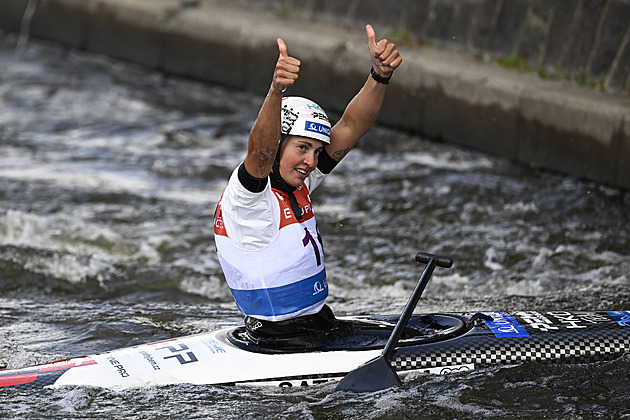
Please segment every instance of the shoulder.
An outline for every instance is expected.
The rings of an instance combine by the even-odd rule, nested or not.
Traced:
[[[244,187],[238,178],[238,169],[236,169],[231,176],[220,202],[221,220],[225,228],[225,233],[235,245],[247,249],[255,249],[267,245],[276,235],[278,230],[280,217],[280,206],[278,198],[268,183],[261,192],[253,192]]]
[[[305,181],[305,184],[308,190],[308,191],[312,191],[316,189],[327,176],[328,174],[321,171],[319,167],[317,167],[311,172]]]
[[[223,195],[222,202],[226,201],[230,201],[236,204],[240,203],[244,205],[252,205],[272,195],[272,191],[267,178],[262,179],[253,177],[247,173],[242,163],[232,173],[229,179],[228,184]]]

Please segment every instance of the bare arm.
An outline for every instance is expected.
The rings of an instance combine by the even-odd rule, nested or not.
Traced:
[[[298,77],[300,61],[295,58],[288,56],[287,48],[283,40],[278,38],[279,57],[275,69],[272,82],[256,120],[250,132],[248,144],[248,151],[244,161],[247,172],[254,177],[261,178],[268,176],[271,171],[273,163],[278,147],[281,135],[281,110],[283,93],[286,88],[294,84]]]
[[[384,99],[387,85],[375,81],[372,77],[368,76],[367,80],[362,88],[347,106],[341,119],[331,130],[331,144],[325,146],[326,151],[334,160],[339,161],[353,148],[361,137],[370,130],[379,113]],[[378,74],[388,78],[403,60],[394,44],[384,39],[377,43],[375,32],[371,25],[366,25],[366,31],[368,38],[368,46],[374,69]]]

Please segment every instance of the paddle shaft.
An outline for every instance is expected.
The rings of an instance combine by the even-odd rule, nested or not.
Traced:
[[[391,334],[380,356],[373,360],[349,372],[337,385],[336,390],[349,390],[361,392],[371,392],[401,385],[400,379],[391,365],[390,361],[397,344],[407,324],[436,266],[448,268],[452,266],[452,260],[427,253],[417,253],[416,262],[427,264],[411,296]]]
[[[419,281],[414,290],[389,339],[382,353],[382,357],[389,363],[398,342],[410,318],[413,313],[418,302],[425,288],[429,281],[437,263],[437,256],[431,256],[428,261]]]

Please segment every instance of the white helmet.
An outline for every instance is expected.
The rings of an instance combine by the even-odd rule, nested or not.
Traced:
[[[331,126],[326,113],[318,104],[308,99],[300,97],[283,97],[282,114],[282,134],[306,137],[322,141],[327,144],[330,144],[330,132]]]

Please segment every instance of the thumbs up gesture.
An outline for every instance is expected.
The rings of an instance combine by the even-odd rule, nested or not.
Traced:
[[[281,93],[285,91],[288,86],[292,86],[298,78],[298,74],[300,69],[300,61],[297,59],[288,55],[287,46],[281,38],[277,38],[277,42],[279,50],[279,57],[275,68],[273,80],[273,85],[278,92]]]
[[[396,48],[395,44],[385,39],[376,42],[376,36],[375,31],[371,25],[366,25],[366,31],[368,39],[368,46],[374,69],[378,74],[384,77],[389,77],[394,70],[401,64],[402,58]]]

